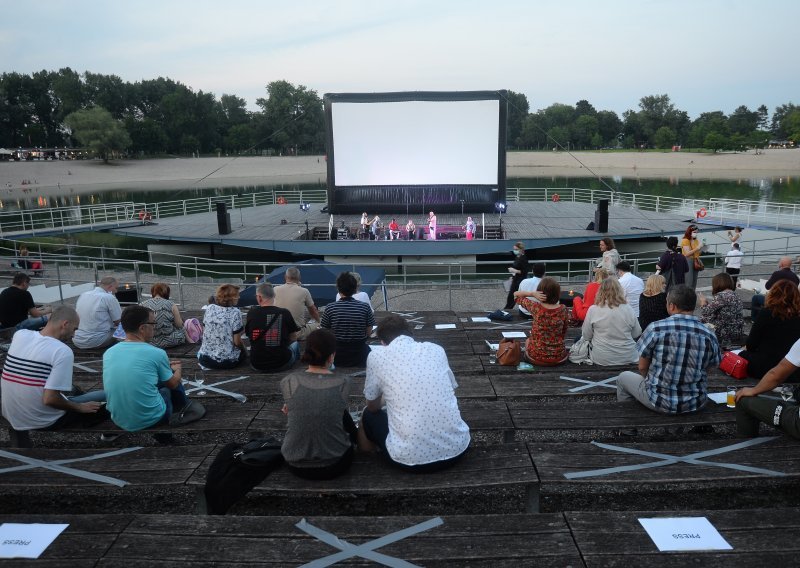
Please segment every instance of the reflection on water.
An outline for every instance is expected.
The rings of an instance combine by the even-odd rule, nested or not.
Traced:
[[[722,198],[793,203],[800,202],[800,178],[784,177],[744,178],[737,180],[701,180],[674,176],[657,179],[616,176],[601,179],[561,177],[507,178],[508,188],[535,187],[564,188],[579,188],[601,190],[611,189],[622,192],[685,198]],[[245,195],[280,190],[308,191],[324,189],[324,184],[317,183],[291,184],[273,184],[228,186],[213,188],[197,188],[169,191],[107,189],[81,195],[70,192],[52,196],[35,195],[36,189],[31,187],[21,198],[0,194],[0,210],[39,209],[92,204],[93,205],[130,201],[150,203],[231,195]]]

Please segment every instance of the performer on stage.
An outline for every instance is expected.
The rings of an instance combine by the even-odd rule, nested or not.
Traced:
[[[473,240],[476,229],[476,225],[471,216],[468,216],[464,228],[466,232],[466,240]]]
[[[381,220],[378,214],[376,214],[370,223],[373,235],[375,240],[379,240],[381,232],[382,227]]]
[[[414,220],[409,219],[405,227],[408,236],[407,237],[408,240],[413,240],[415,239],[415,235],[416,227],[413,221]]]
[[[399,225],[397,224],[396,219],[392,218],[392,219],[388,227],[389,231],[390,239],[391,240],[399,239],[400,235]]]
[[[359,239],[366,239],[368,235],[369,225],[368,215],[367,212],[363,212],[361,217],[360,226],[361,224],[361,229],[359,233]]]
[[[429,240],[436,240],[436,236],[437,218],[433,211],[430,211],[429,214],[428,224],[429,228]]]

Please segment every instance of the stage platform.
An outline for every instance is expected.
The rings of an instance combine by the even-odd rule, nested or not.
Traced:
[[[216,213],[204,213],[158,219],[155,224],[114,228],[112,233],[167,242],[206,243],[298,254],[330,256],[367,256],[384,255],[413,256],[476,255],[508,252],[514,242],[521,241],[530,249],[550,248],[596,241],[603,234],[585,229],[594,218],[596,206],[592,204],[562,201],[558,202],[511,202],[505,214],[471,214],[478,226],[479,237],[485,222],[486,233],[495,232],[498,238],[473,240],[441,238],[435,240],[332,240],[328,239],[330,214],[322,212],[320,204],[314,204],[306,213],[294,205],[273,205],[231,210],[231,233],[222,235],[219,231]],[[615,240],[650,239],[683,233],[688,223],[695,221],[684,215],[647,211],[626,207],[609,207],[609,233]],[[360,216],[333,215],[333,227],[337,228],[344,224],[351,236],[358,232]],[[463,214],[437,214],[439,227],[461,227],[470,211]],[[417,214],[410,217],[420,227],[426,227],[427,215]],[[404,212],[395,217],[402,228],[409,218]],[[385,226],[391,221],[392,214],[380,215]],[[316,241],[315,235],[326,239]],[[719,231],[719,226],[708,226]]]

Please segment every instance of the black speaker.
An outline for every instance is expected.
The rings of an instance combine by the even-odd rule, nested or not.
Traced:
[[[220,235],[230,234],[232,232],[230,214],[227,210],[227,205],[223,202],[215,202],[217,217],[218,231]]]
[[[608,229],[609,211],[608,213],[609,201],[607,200],[600,200],[595,214],[594,227],[595,231],[602,233],[607,233]]]

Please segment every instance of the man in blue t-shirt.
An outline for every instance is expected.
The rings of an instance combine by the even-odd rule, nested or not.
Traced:
[[[115,424],[126,431],[137,431],[168,422],[172,413],[185,407],[187,399],[181,381],[181,362],[169,360],[165,351],[147,343],[153,338],[155,322],[154,312],[144,307],[136,305],[126,307],[122,312],[121,323],[127,338],[104,353],[103,360],[103,381],[107,399],[107,407]]]

